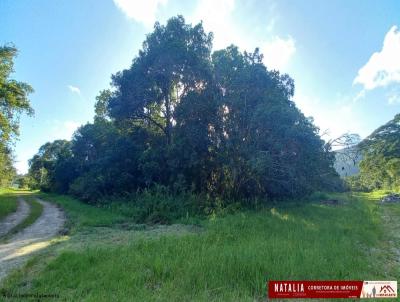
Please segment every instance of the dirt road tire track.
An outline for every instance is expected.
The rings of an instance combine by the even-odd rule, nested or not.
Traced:
[[[29,215],[30,207],[26,201],[19,197],[17,200],[18,204],[17,210],[13,213],[4,218],[0,223],[0,237],[4,236],[5,235],[16,226],[22,222]]]
[[[43,205],[43,211],[41,216],[31,225],[9,239],[7,243],[3,244],[0,244],[0,282],[10,271],[23,265],[33,253],[47,246],[49,240],[57,235],[62,228],[65,222],[65,217],[63,212],[60,208],[53,204],[39,199],[36,200]],[[22,198],[19,199],[26,203]]]

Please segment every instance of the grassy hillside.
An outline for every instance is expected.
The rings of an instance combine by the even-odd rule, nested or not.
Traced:
[[[380,261],[387,261],[387,255],[377,249],[386,239],[380,214],[380,210],[373,195],[338,196],[346,203],[337,207],[310,202],[304,205],[290,204],[267,208],[258,212],[244,212],[218,217],[214,216],[204,220],[197,226],[145,227],[129,225],[129,217],[102,209],[83,204],[69,198],[52,195],[50,199],[65,207],[70,221],[71,234],[47,251],[46,257],[36,256],[25,268],[14,274],[5,282],[3,290],[13,293],[58,293],[61,300],[106,301],[114,300],[123,301],[248,301],[261,300],[266,294],[266,281],[272,279],[357,279],[361,280],[398,277],[398,273],[389,268],[385,271],[379,268]]]

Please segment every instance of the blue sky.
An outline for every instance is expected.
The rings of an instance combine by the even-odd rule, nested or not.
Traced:
[[[289,73],[294,79],[296,84],[295,103],[308,116],[313,116],[316,124],[324,132],[328,131],[324,138],[329,139],[346,132],[358,133],[363,137],[400,112],[400,1],[336,0],[329,1],[311,0],[266,0],[260,1],[212,0],[179,1],[175,0],[58,0],[0,0],[0,44],[13,42],[20,51],[16,60],[14,78],[31,84],[36,92],[30,96],[36,116],[21,118],[21,135],[16,144],[16,166],[20,172],[27,172],[27,161],[43,143],[60,138],[69,139],[76,128],[93,119],[95,97],[101,89],[109,88],[111,74],[128,67],[156,20],[163,23],[171,16],[182,14],[188,22],[196,23],[202,20],[206,30],[214,32],[214,49],[219,49],[234,43],[242,49],[251,51],[256,47],[261,47],[267,67]]]

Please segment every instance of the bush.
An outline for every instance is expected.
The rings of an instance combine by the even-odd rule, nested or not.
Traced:
[[[249,208],[258,209],[264,204],[258,199],[256,204],[253,200],[241,200],[241,202],[229,200],[223,200],[219,198],[215,198],[202,194],[195,194],[188,192],[183,192],[179,193],[173,192],[164,186],[157,185],[149,189],[142,190],[135,193],[126,193],[125,195],[105,196],[98,200],[96,204],[101,207],[130,218],[134,223],[159,224],[169,224],[179,222],[189,222],[191,223],[201,217],[209,217],[222,216],[235,213],[244,208]]]
[[[345,178],[345,182],[348,189],[352,191],[362,192],[366,192],[371,191],[371,187],[370,189],[366,184],[363,183],[361,178],[360,175],[354,175]]]
[[[104,195],[101,189],[103,186],[102,182],[101,177],[94,175],[86,174],[80,177],[79,177],[71,184],[69,189],[69,193],[84,201],[89,203],[93,203],[98,200]]]
[[[322,192],[316,192],[312,193],[309,197],[309,199],[312,201],[319,201],[329,199],[328,195],[326,193]]]
[[[99,204],[104,207],[108,208],[113,211],[121,211],[123,215],[131,217],[134,222],[139,223],[162,224],[169,224],[186,217],[186,218],[204,214],[204,206],[206,198],[205,196],[188,193],[172,194],[165,186],[155,186],[150,189],[146,189],[142,191],[134,193],[128,193],[123,196],[105,197],[99,200]]]

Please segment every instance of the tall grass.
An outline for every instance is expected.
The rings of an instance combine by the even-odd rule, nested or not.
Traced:
[[[347,205],[336,207],[310,203],[305,205],[278,207],[262,210],[258,212],[246,211],[221,217],[213,216],[204,223],[205,231],[197,234],[183,236],[164,236],[160,238],[132,241],[106,247],[89,248],[82,250],[65,250],[41,271],[30,277],[33,280],[29,287],[21,287],[24,273],[16,275],[6,283],[5,288],[8,292],[20,293],[25,291],[43,293],[56,293],[65,301],[243,301],[264,300],[266,295],[266,281],[273,279],[350,279],[361,280],[374,279],[382,277],[378,264],[368,257],[365,249],[376,247],[382,232],[379,220],[376,216],[376,204],[360,197],[356,199],[349,199]]]
[[[65,210],[67,217],[67,228],[73,233],[84,227],[105,226],[111,226],[126,220],[126,217],[119,211],[109,211],[100,205],[96,206],[83,203],[69,196],[46,193],[39,193],[35,195],[45,200],[53,202],[61,206]]]
[[[8,215],[16,211],[18,206],[16,197],[11,194],[9,194],[9,190],[5,189],[0,189],[0,220],[4,218]]]

